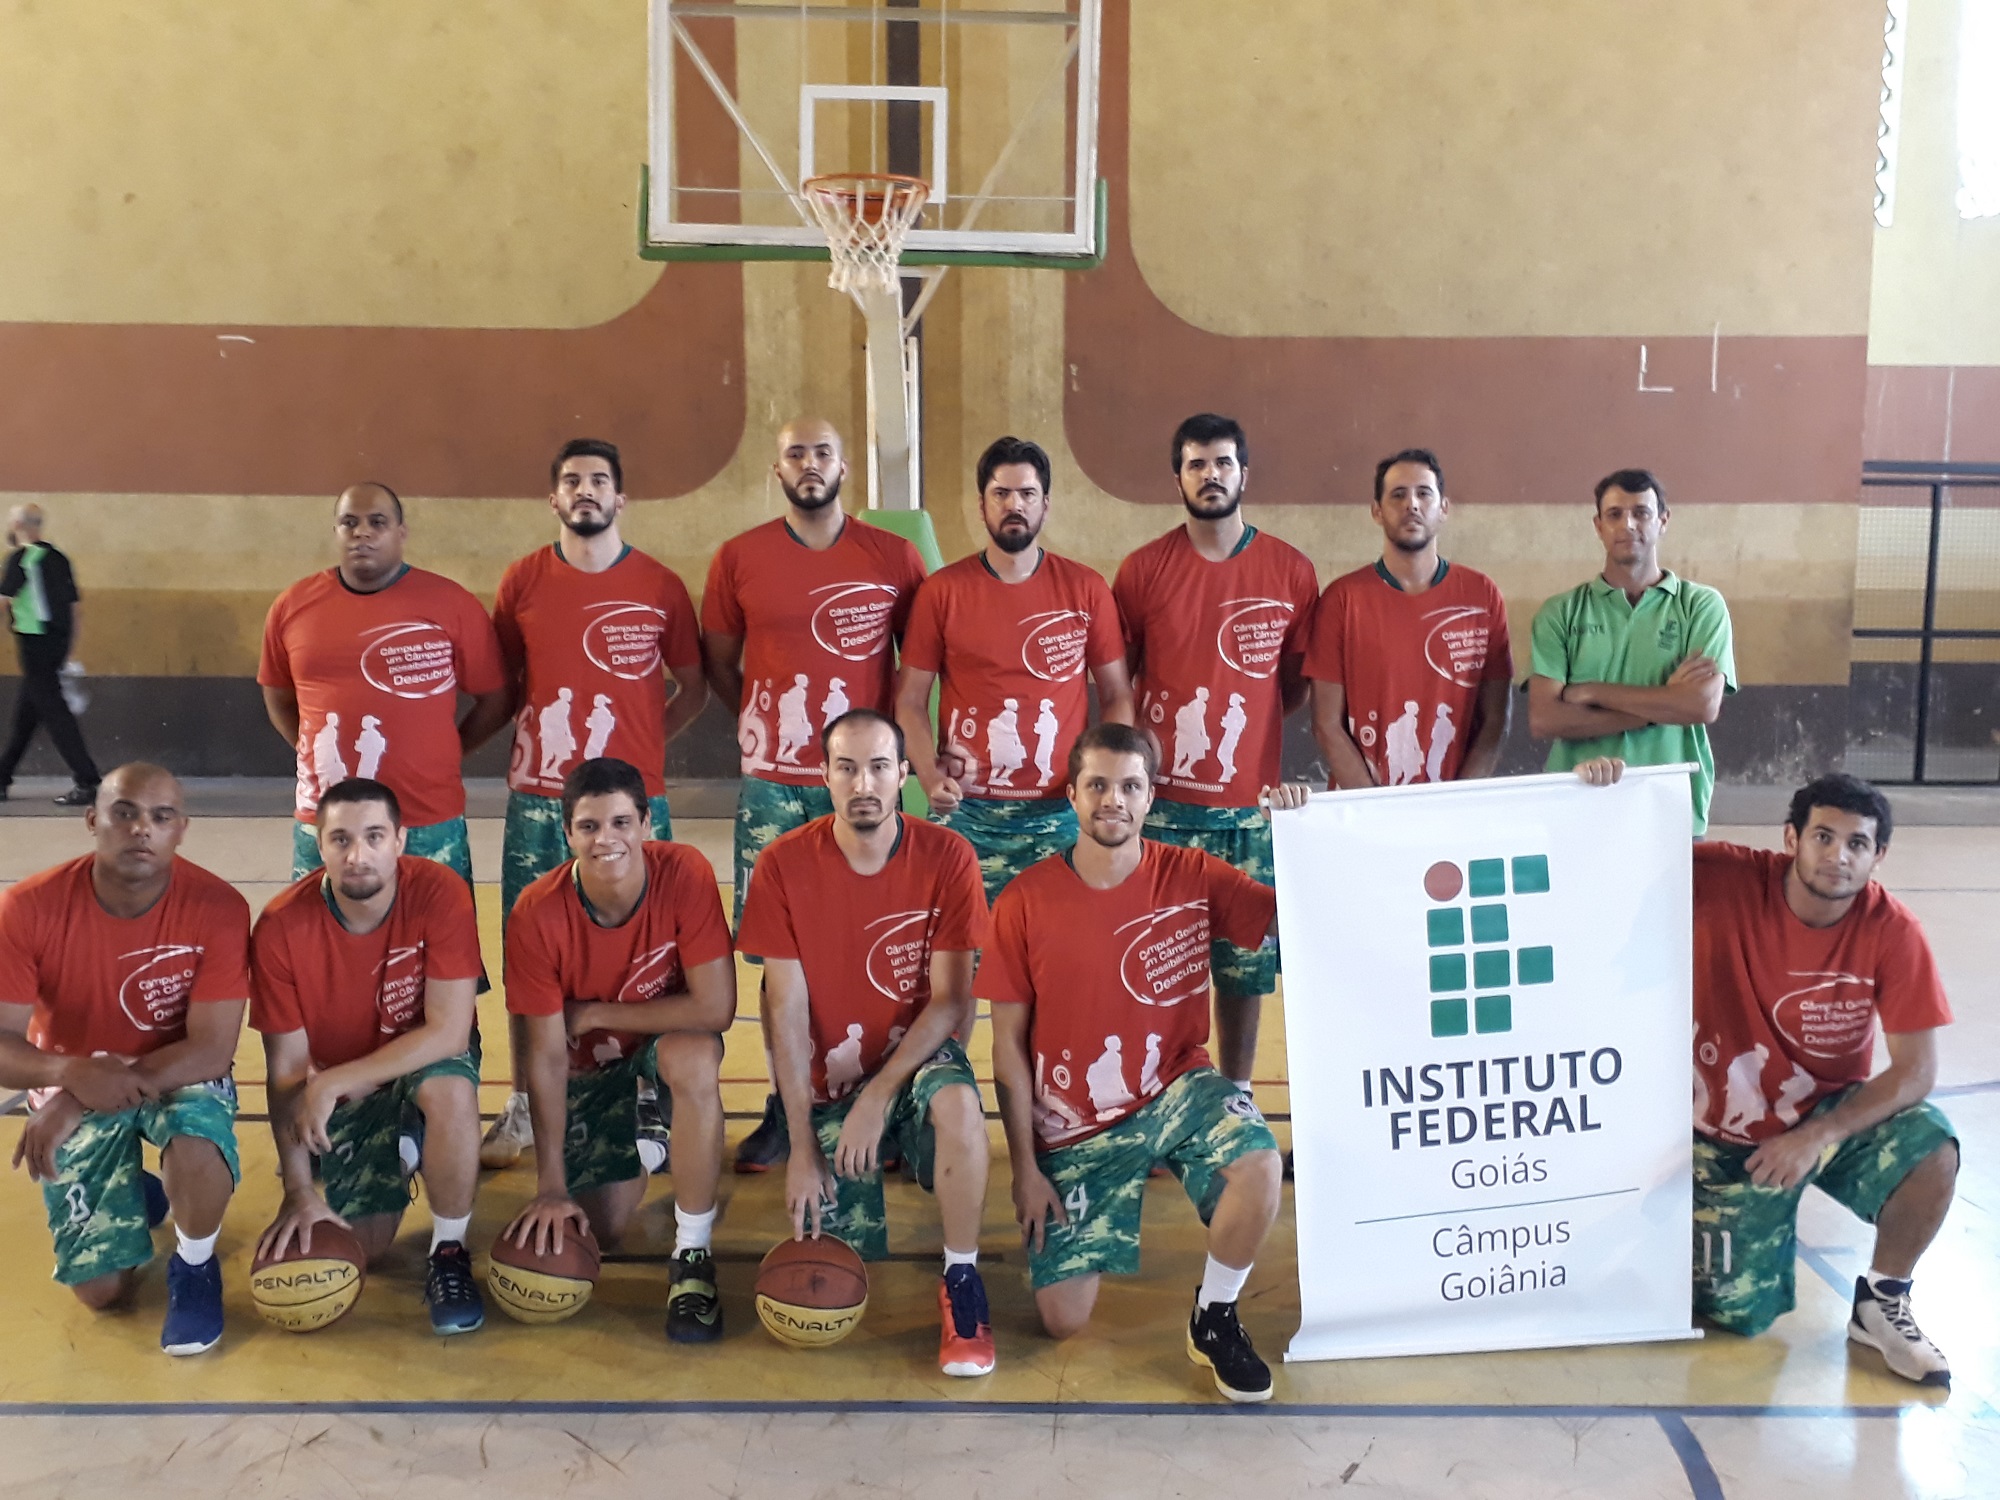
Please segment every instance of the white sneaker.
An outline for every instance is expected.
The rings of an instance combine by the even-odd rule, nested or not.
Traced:
[[[1950,1387],[1948,1360],[1916,1324],[1911,1312],[1909,1295],[1883,1296],[1871,1288],[1866,1278],[1857,1278],[1851,1321],[1848,1327],[1849,1341],[1879,1350],[1891,1372],[1911,1382],[1931,1386]]]
[[[483,1169],[496,1170],[514,1165],[533,1144],[533,1132],[528,1099],[525,1093],[513,1092],[482,1140],[480,1150],[480,1164]]]

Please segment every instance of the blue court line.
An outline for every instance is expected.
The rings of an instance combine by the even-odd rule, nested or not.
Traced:
[[[1851,1301],[1853,1296],[1853,1279],[1839,1271],[1827,1257],[1827,1252],[1799,1241],[1796,1246],[1797,1258],[1803,1262],[1824,1282],[1846,1300]]]
[[[1292,1403],[1249,1405],[1148,1402],[835,1401],[543,1401],[372,1401],[312,1402],[0,1402],[0,1417],[244,1416],[325,1414],[472,1415],[515,1414],[593,1416],[646,1415],[795,1415],[1158,1416],[1232,1418],[1255,1416],[1409,1419],[1436,1418],[1582,1418],[1651,1417],[1662,1422],[1692,1417],[1759,1419],[1892,1419],[1927,1405],[1916,1401],[1902,1405],[1636,1405],[1348,1404]]]
[[[2000,1091],[2000,1078],[1959,1085],[1933,1088],[1930,1093],[1930,1098],[1952,1097]]]
[[[1656,1420],[1681,1464],[1694,1500],[1725,1500],[1718,1478],[1698,1438],[1679,1413],[1658,1413]]]

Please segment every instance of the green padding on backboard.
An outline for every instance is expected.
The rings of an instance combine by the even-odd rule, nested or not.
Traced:
[[[935,572],[945,566],[931,517],[924,511],[872,509],[864,513],[865,522],[902,536],[916,548],[928,572]],[[912,816],[928,818],[930,808],[917,777],[913,773],[905,783],[902,806],[905,812]],[[934,687],[931,704],[931,722],[936,728],[938,695]],[[909,747],[912,754],[918,753],[920,747]]]

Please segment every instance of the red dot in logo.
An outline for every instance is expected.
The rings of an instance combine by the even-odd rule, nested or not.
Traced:
[[[1448,861],[1441,861],[1434,864],[1426,871],[1423,882],[1427,894],[1435,901],[1449,901],[1459,894],[1463,885],[1462,873],[1457,865]]]

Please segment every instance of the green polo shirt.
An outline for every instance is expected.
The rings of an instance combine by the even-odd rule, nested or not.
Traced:
[[[1713,658],[1723,675],[1726,693],[1737,688],[1731,622],[1721,593],[1668,572],[1633,605],[1624,591],[1599,577],[1544,602],[1532,626],[1532,673],[1564,685],[1581,681],[1640,687],[1662,686],[1685,658],[1698,654]],[[1713,758],[1705,725],[1661,725],[1584,740],[1557,739],[1550,748],[1547,770],[1564,771],[1597,756],[1616,756],[1635,766],[1693,762],[1699,767],[1691,778],[1694,833],[1704,833],[1714,782]]]

